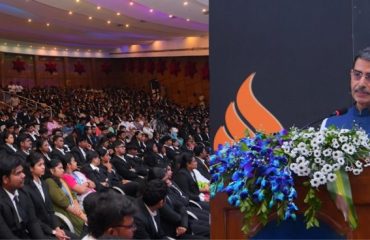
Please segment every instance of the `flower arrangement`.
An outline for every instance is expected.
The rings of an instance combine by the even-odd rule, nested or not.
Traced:
[[[219,146],[218,150],[211,157],[211,166],[212,182],[210,190],[212,198],[218,192],[226,192],[229,196],[228,201],[232,206],[239,207],[244,217],[243,231],[248,232],[251,226],[252,218],[256,216],[263,224],[267,223],[269,215],[275,211],[279,221],[290,218],[295,219],[297,208],[294,201],[298,195],[294,187],[294,175],[305,177],[309,180],[303,183],[309,188],[304,201],[308,206],[304,214],[307,228],[320,226],[315,214],[320,208],[321,202],[315,195],[318,187],[325,184],[335,182],[339,171],[343,170],[355,174],[360,174],[364,168],[370,165],[368,161],[370,147],[367,133],[359,128],[349,129],[338,129],[333,126],[323,130],[316,130],[312,128],[301,130],[293,127],[289,132],[285,130],[275,134],[256,133],[254,138],[247,137],[231,145],[227,144]]]

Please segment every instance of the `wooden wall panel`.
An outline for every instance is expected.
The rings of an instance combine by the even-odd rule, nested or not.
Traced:
[[[203,95],[208,104],[209,90],[209,80],[203,76],[202,69],[208,61],[208,57],[177,57],[114,59],[81,58],[65,57],[54,57],[23,55],[5,53],[1,53],[0,60],[1,83],[4,88],[11,82],[18,83],[25,87],[32,87],[36,86],[47,87],[51,86],[76,88],[81,87],[101,88],[108,87],[125,87],[150,92],[150,81],[155,78],[160,82],[163,92],[167,97],[176,102],[183,105],[190,105],[199,104],[199,96]],[[13,64],[18,58],[25,63],[25,70],[19,72],[13,69]],[[195,66],[193,77],[185,74],[189,72],[187,66],[188,62],[194,62]],[[56,71],[51,73],[45,70],[48,63],[56,63]],[[173,61],[179,62],[177,75],[173,74],[174,67],[171,65]],[[158,69],[158,62],[163,62],[166,67],[162,74]],[[78,73],[75,66],[79,66],[82,72]]]

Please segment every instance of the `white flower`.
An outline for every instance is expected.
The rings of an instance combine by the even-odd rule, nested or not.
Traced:
[[[294,173],[296,171],[297,167],[297,163],[293,163],[291,165],[290,163],[290,168]]]
[[[324,177],[324,174],[322,172],[318,171],[316,171],[313,175],[314,178],[318,179]]]
[[[310,152],[306,149],[304,148],[305,149],[301,149],[300,152],[302,155],[307,156],[308,156]]]
[[[348,145],[350,144],[345,143],[347,144],[343,144],[341,148],[344,152],[348,153],[348,150],[350,146]]]
[[[303,173],[303,176],[308,176],[311,172],[310,168],[306,168],[302,173]]]
[[[330,182],[334,182],[336,179],[336,174],[332,173],[329,173],[327,176],[327,180]]]
[[[355,163],[356,167],[358,168],[362,168],[363,163],[362,165],[361,161],[357,160]]]
[[[336,163],[335,163],[332,165],[333,171],[338,171],[340,168],[340,164]]]
[[[318,179],[311,179],[310,182],[311,186],[314,187],[318,187],[319,186],[319,182]]]
[[[318,144],[322,144],[323,143],[325,139],[323,135],[319,134],[321,135],[319,135],[316,137],[316,141]]]
[[[301,163],[305,161],[305,157],[303,156],[299,156],[296,160],[297,163]]]
[[[355,148],[353,145],[350,145],[347,151],[348,154],[353,155],[354,154],[356,149]]]
[[[346,170],[348,172],[353,170],[353,168],[349,166],[346,166],[345,168],[345,172]]]
[[[354,175],[358,175],[364,170],[361,168],[354,168],[356,169],[352,169],[354,170],[352,171]]]
[[[341,165],[341,166],[345,164],[345,161],[343,157],[338,157],[340,158],[336,159],[339,165]]]
[[[318,179],[320,184],[321,185],[327,183],[327,180],[325,176],[322,177]]]
[[[332,166],[328,164],[324,164],[324,165],[321,171],[324,173],[328,173],[332,171]]]
[[[321,151],[317,150],[313,150],[315,151],[313,153],[316,158],[320,157],[321,155]]]
[[[305,149],[306,148],[306,144],[304,142],[300,142],[297,146],[297,148],[301,149]]]
[[[333,149],[327,148],[329,149],[325,149],[322,154],[326,157],[327,157],[331,156],[332,150]]]
[[[334,142],[334,144],[333,142],[331,146],[336,149],[340,147],[340,144],[338,142]]]
[[[314,161],[315,163],[320,164],[321,162],[321,158],[315,158]]]
[[[339,150],[335,151],[333,151],[332,154],[333,159],[338,159],[339,157],[343,157],[343,152]]]
[[[339,139],[339,141],[343,143],[348,141],[348,137],[346,136],[340,136]]]
[[[348,129],[340,129],[340,134],[347,133],[351,130]]]

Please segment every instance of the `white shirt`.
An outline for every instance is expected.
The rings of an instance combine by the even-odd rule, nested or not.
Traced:
[[[79,148],[82,153],[84,158],[86,159],[86,154],[84,150],[80,147]]]
[[[90,166],[95,172],[95,170],[99,172],[99,168],[92,164],[90,164]]]
[[[157,233],[158,231],[158,227],[154,217],[157,216],[157,211],[152,212],[149,207],[145,204],[144,204],[148,211],[151,217],[155,227]]]
[[[34,182],[42,197],[45,203],[45,197],[41,183],[40,179],[39,182],[35,180],[32,181]]]
[[[17,214],[19,221],[20,222],[22,222],[22,218],[20,216],[17,208],[16,203],[14,198],[19,196],[19,194],[17,190],[15,190],[14,194],[11,193],[4,188],[3,188],[8,195],[12,202]]]
[[[6,143],[6,145],[7,145],[15,152],[17,152],[17,149],[11,144]]]

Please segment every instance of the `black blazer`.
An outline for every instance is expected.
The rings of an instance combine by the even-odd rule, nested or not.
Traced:
[[[122,177],[127,180],[137,180],[139,175],[136,173],[129,170],[133,167],[131,164],[127,159],[126,162],[119,157],[115,155],[114,155],[111,160],[111,164],[114,166],[118,173]]]
[[[28,193],[32,200],[35,209],[36,215],[40,221],[40,224],[45,234],[52,235],[52,230],[59,226],[60,225],[58,220],[54,213],[53,205],[49,195],[48,187],[45,183],[44,181],[41,181],[43,191],[45,198],[45,202],[41,195],[37,187],[33,181],[30,181],[26,186],[25,184],[24,190]]]
[[[175,174],[174,179],[174,181],[179,187],[185,195],[186,194],[189,198],[190,199],[196,201],[200,201],[199,195],[200,193],[199,188],[197,183],[193,178],[188,170],[184,168],[182,168]]]
[[[90,164],[86,164],[86,165],[82,167],[81,172],[83,172],[86,176],[89,179],[95,183],[97,192],[107,188],[100,183],[105,182],[107,181],[109,184],[109,180],[107,175],[106,175],[104,170],[99,167],[99,171],[93,170]]]
[[[197,169],[203,176],[209,180],[211,179],[211,175],[208,168],[207,169],[208,165],[207,167],[200,158],[196,157],[195,158],[197,162]]]
[[[16,211],[12,201],[2,187],[0,187],[0,238],[3,239],[26,238],[44,239],[46,238],[40,225],[38,218],[36,217],[35,210],[30,197],[24,190],[20,189],[18,191],[20,204],[24,212],[23,222],[19,223]],[[26,228],[28,232],[25,231]]]
[[[186,207],[181,204],[179,204],[174,198],[173,200],[171,196],[167,195],[166,197],[166,201],[164,205],[161,209],[159,209],[161,221],[161,224],[162,228],[166,235],[171,237],[176,238],[176,228],[180,226],[184,227],[188,229],[189,229],[188,218],[187,212],[186,211]]]
[[[52,159],[56,159],[60,160],[64,159],[64,158],[66,154],[64,151],[64,154],[59,150],[55,148],[54,147],[51,153],[50,152],[50,156]]]
[[[11,147],[10,147],[6,144],[4,142],[4,144],[0,146],[0,153],[2,154],[6,153],[4,154],[12,155],[16,155],[17,150],[17,149],[13,144],[13,146],[16,150],[15,152]]]
[[[143,201],[140,198],[137,202],[137,204],[138,210],[134,217],[135,219],[135,223],[137,227],[137,229],[134,234],[134,239],[164,239],[165,235],[162,229],[160,221],[160,213],[161,212],[157,211],[156,223],[157,221],[158,233],[156,230],[150,214],[145,206]]]
[[[82,153],[79,147],[77,146],[73,148],[72,147],[71,152],[75,159],[79,167],[80,166],[84,166],[86,163],[86,159]],[[85,154],[87,154],[87,151],[85,151]]]

